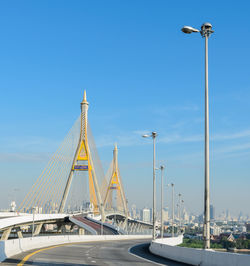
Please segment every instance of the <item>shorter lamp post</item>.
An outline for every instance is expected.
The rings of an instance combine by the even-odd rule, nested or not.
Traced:
[[[34,206],[32,209],[33,218],[32,225],[32,238],[34,235],[34,226],[35,212],[36,208]]]
[[[149,136],[148,134],[142,136],[142,137],[147,138],[151,137],[153,140],[153,216],[153,228],[152,239],[155,240],[156,236],[156,229],[155,225],[156,219],[155,211],[156,205],[156,200],[155,196],[156,192],[155,177],[155,145],[155,141],[157,134],[156,132],[152,132]]]
[[[103,222],[101,218],[101,235],[103,235]],[[101,207],[103,210],[103,203],[101,203]]]
[[[175,184],[171,183],[172,189],[172,237],[174,237],[174,214],[175,210],[174,209],[174,185]]]
[[[184,200],[181,200],[181,204],[182,208],[181,214],[183,219],[182,218],[183,222],[183,226],[184,224]],[[181,225],[182,225],[182,224],[181,223]],[[184,230],[183,231],[184,233]]]
[[[114,223],[116,227],[117,225],[116,219],[117,205],[117,196],[115,196],[115,199],[116,205],[114,209],[115,209],[114,218]]]
[[[163,238],[164,233],[164,229],[163,214],[163,175],[165,166],[161,165],[160,167],[161,173],[161,238]]]
[[[128,220],[129,214],[128,203],[128,199],[126,199],[127,210],[127,214],[125,215],[127,215],[126,220],[126,231],[128,235]]]
[[[179,234],[181,231],[181,196],[182,196],[179,192],[178,196],[179,198],[178,209],[179,223]]]

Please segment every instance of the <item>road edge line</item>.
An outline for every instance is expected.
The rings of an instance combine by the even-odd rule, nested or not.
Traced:
[[[148,259],[142,257],[134,254],[130,251],[132,248],[137,246],[141,244],[137,244],[133,246],[128,249],[129,254],[130,254],[138,258],[142,259],[151,263],[153,263],[157,265],[164,266],[166,265],[162,264],[161,264]]]

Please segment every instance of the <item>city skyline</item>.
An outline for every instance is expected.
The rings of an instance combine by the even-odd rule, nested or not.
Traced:
[[[152,178],[152,142],[141,138],[142,134],[155,130],[159,135],[156,142],[157,165],[166,164],[165,185],[172,182],[176,185],[176,193],[182,193],[187,211],[199,214],[203,209],[204,160],[203,151],[204,114],[203,87],[203,55],[204,46],[202,38],[183,36],[180,28],[186,24],[198,27],[205,21],[211,22],[216,32],[211,36],[209,58],[211,137],[211,202],[219,213],[227,209],[235,216],[241,211],[249,214],[250,156],[249,93],[249,54],[248,49],[250,38],[246,33],[249,25],[247,10],[248,3],[235,4],[227,2],[227,12],[220,14],[225,4],[213,1],[211,6],[201,12],[202,7],[193,6],[196,15],[189,15],[187,3],[181,10],[177,4],[160,1],[155,5],[148,1],[120,3],[109,1],[105,5],[99,1],[97,6],[93,3],[84,3],[77,1],[72,5],[61,5],[59,1],[52,2],[49,11],[45,3],[34,4],[30,1],[23,5],[14,0],[16,5],[12,7],[7,3],[1,3],[0,25],[4,25],[1,37],[6,41],[0,44],[2,81],[0,85],[2,94],[1,101],[0,165],[2,185],[4,189],[0,196],[1,208],[6,208],[12,199],[19,202],[28,191],[68,132],[80,113],[79,105],[86,88],[89,105],[89,121],[105,171],[112,158],[112,151],[114,143],[118,144],[119,165],[130,207],[134,203],[142,208],[146,205],[151,208]],[[160,173],[157,171],[157,203],[159,205]],[[170,191],[165,186],[166,202],[171,202]],[[229,42],[225,41],[230,34],[235,35]],[[231,27],[226,27],[229,19],[233,19]]]

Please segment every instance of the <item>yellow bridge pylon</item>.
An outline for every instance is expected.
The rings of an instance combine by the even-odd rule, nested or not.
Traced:
[[[90,202],[94,208],[94,212],[100,212],[103,220],[105,215],[101,196],[96,174],[89,147],[88,142],[87,128],[88,126],[88,103],[86,97],[86,91],[84,91],[84,97],[81,103],[81,122],[80,135],[78,144],[73,161],[72,165],[63,194],[59,209],[59,212],[63,212],[65,205],[69,192],[70,187],[72,182],[73,175],[75,171],[88,171],[89,182],[89,186]]]
[[[118,164],[118,152],[117,145],[115,145],[113,152],[113,159],[111,163],[111,173],[110,177],[104,198],[104,202],[103,204],[106,211],[117,209],[117,211],[124,212],[124,213],[127,219],[128,213],[127,201],[125,195],[125,194],[119,169]]]
[[[123,187],[118,166],[117,155],[117,147],[115,147],[112,163],[105,179],[102,166],[90,127],[88,123],[88,109],[89,105],[86,96],[85,90],[83,100],[81,103],[81,114],[63,141],[25,197],[18,208],[18,212],[27,212],[31,213],[35,208],[38,213],[60,213],[64,212],[67,203],[70,211],[69,201],[73,202],[79,196],[81,199],[78,206],[84,202],[83,197],[86,203],[90,204],[90,209],[96,214],[101,214],[102,220],[105,220],[105,210],[112,207],[112,194],[116,195],[115,201],[118,210],[128,215],[127,204]],[[101,191],[99,184],[103,184]]]

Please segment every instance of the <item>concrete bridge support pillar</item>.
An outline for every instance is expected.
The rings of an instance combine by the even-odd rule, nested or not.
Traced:
[[[129,224],[129,231],[132,232],[132,224],[133,223]]]
[[[131,223],[129,224],[130,232],[133,232],[134,231],[135,223]]]
[[[76,225],[72,223],[70,226],[70,232],[73,231],[74,226]]]
[[[85,231],[84,228],[79,228],[79,235],[85,235]]]
[[[71,225],[67,224],[65,224],[65,228],[66,232],[70,232],[71,230]]]
[[[137,232],[138,226],[138,224],[136,222],[134,225],[134,232]]]
[[[23,238],[22,232],[21,228],[17,228],[16,231],[17,229],[17,234],[19,239],[22,238]]]
[[[122,221],[121,224],[121,228],[124,230],[126,230],[126,225],[125,221]]]
[[[123,227],[123,229],[127,231],[128,231],[129,224],[128,219],[125,219],[123,222],[124,229]]]
[[[142,225],[140,224],[138,224],[138,232],[142,232]]]
[[[128,227],[127,229],[128,225],[128,218],[127,215],[124,221],[124,230],[128,231]]]
[[[66,232],[66,229],[64,224],[57,224],[57,232],[64,233]]]
[[[118,227],[121,228],[122,228],[122,222],[121,220],[118,224]]]
[[[34,236],[39,235],[43,225],[43,223],[41,223],[37,225],[34,233]]]
[[[8,238],[10,234],[13,227],[11,227],[7,229],[2,233],[1,240],[4,240],[2,241],[7,240],[8,240]]]
[[[138,232],[139,230],[139,224],[135,224],[135,232]]]
[[[146,232],[150,229],[148,227],[143,225],[142,227],[142,231],[145,232]]]
[[[135,223],[132,223],[131,226],[131,232],[134,232],[135,228]]]

